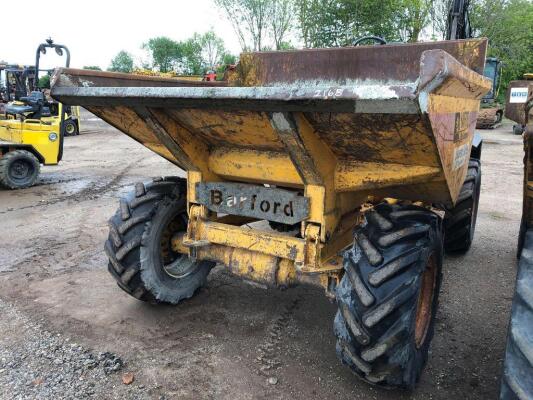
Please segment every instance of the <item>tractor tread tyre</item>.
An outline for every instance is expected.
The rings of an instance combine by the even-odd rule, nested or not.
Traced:
[[[350,367],[355,374],[367,382],[385,388],[401,388],[412,389],[417,383],[427,359],[429,347],[433,334],[441,277],[442,255],[442,223],[439,216],[423,207],[390,205],[384,203],[378,205],[365,214],[365,222],[355,230],[353,247],[344,253],[344,275],[336,291],[337,304],[339,308],[334,321],[334,329],[337,339],[337,353],[342,362]],[[432,282],[426,316],[427,323],[417,339],[417,325],[422,288],[427,287],[425,278],[429,274]]]
[[[15,150],[7,153],[0,157],[0,184],[9,189],[23,189],[32,186],[37,181],[40,171],[40,164],[38,159],[31,152],[24,150]],[[31,169],[31,174],[25,179],[17,179],[12,176],[11,165],[18,160],[23,160],[29,164]]]
[[[507,343],[503,368],[500,397],[501,400],[518,400],[533,399],[533,230],[525,232],[525,240],[519,263],[517,275],[516,284],[507,337]]]
[[[471,158],[469,164],[467,174],[456,203],[454,207],[445,209],[444,225],[445,229],[445,250],[449,253],[464,253],[469,250],[473,241],[477,217],[481,180],[481,164],[479,160]]]
[[[109,221],[109,235],[104,247],[109,260],[108,269],[120,288],[137,299],[155,304],[160,303],[176,304],[185,299],[192,297],[197,290],[206,283],[207,276],[214,265],[212,262],[198,261],[193,272],[183,277],[173,278],[164,271],[159,256],[161,242],[158,229],[177,215],[186,214],[186,180],[178,177],[155,178],[147,183],[137,183],[134,190],[120,200],[120,205],[116,213]]]

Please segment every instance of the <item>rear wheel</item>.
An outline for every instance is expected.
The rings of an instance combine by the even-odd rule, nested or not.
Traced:
[[[154,303],[165,303],[176,304],[184,299],[192,297],[196,290],[205,284],[207,276],[215,263],[204,261],[192,262],[187,255],[172,252],[171,239],[175,233],[186,231],[188,219],[186,209],[186,180],[175,177],[168,177],[153,180],[147,183],[137,183],[134,191],[121,200],[119,209],[109,222],[110,230],[105,249],[109,259],[109,271],[123,290],[137,299]]]
[[[529,230],[524,233],[524,247],[520,257],[516,281],[516,285],[507,337],[507,345],[505,355],[501,385],[500,400],[509,400],[533,399],[533,254],[533,231]]]
[[[455,253],[463,253],[469,250],[473,241],[476,224],[478,207],[481,187],[481,164],[479,160],[471,158],[470,161],[465,181],[461,189],[456,203],[453,208],[446,208],[444,222],[445,230],[445,248],[446,252]]]
[[[40,164],[37,158],[31,153],[25,150],[16,150],[4,154],[0,159],[0,184],[10,189],[20,189],[32,186],[36,181],[39,175],[40,169]]]
[[[339,308],[334,323],[334,330],[337,337],[337,352],[340,358],[359,377],[370,383],[389,388],[413,388],[418,380],[427,360],[428,352],[434,329],[434,319],[437,308],[439,290],[441,282],[442,248],[441,222],[438,216],[425,208],[382,204],[365,214],[366,224],[356,229],[353,247],[344,254],[344,265],[345,273],[337,290],[336,296]]]
[[[79,132],[78,125],[76,121],[72,119],[66,119],[64,123],[64,131],[66,136],[74,136],[79,134]]]
[[[524,127],[521,125],[514,125],[513,128],[513,134],[518,135],[522,135],[524,131]]]

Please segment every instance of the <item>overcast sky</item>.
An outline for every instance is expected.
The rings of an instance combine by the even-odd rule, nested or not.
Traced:
[[[121,50],[131,52],[137,64],[145,53],[140,49],[141,45],[151,37],[166,36],[176,40],[186,39],[195,32],[203,33],[211,28],[224,40],[228,49],[235,54],[239,54],[240,46],[231,26],[214,6],[212,0],[90,0],[82,2],[70,0],[56,0],[46,3],[34,0],[24,0],[23,12],[18,5],[12,11],[21,13],[20,18],[13,14],[8,17],[3,16],[1,25],[4,40],[0,40],[0,59],[15,64],[34,65],[36,47],[50,36],[57,43],[66,45],[71,50],[71,67],[82,67],[88,65],[97,65],[104,69],[108,67],[112,58]],[[42,67],[47,68],[59,66],[62,61],[51,51],[41,58]],[[35,12],[38,16],[34,22],[31,17]]]

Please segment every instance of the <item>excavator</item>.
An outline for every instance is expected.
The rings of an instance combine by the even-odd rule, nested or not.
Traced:
[[[492,89],[483,97],[475,128],[482,129],[491,129],[497,126],[502,121],[503,115],[503,108],[496,100],[498,95],[502,66],[501,61],[495,57],[488,57],[485,64],[484,75],[492,81]],[[448,15],[447,23],[446,40],[466,39],[474,37],[473,36],[469,18],[469,11],[470,0],[456,0],[451,3]]]
[[[492,129],[499,125],[502,122],[504,111],[503,107],[497,100],[499,92],[500,80],[502,68],[502,61],[495,57],[487,57],[484,71],[484,75],[492,81],[492,88],[482,99],[476,125],[476,128],[481,129]]]

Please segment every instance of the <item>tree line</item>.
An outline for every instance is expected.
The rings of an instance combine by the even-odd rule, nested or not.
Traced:
[[[209,70],[216,70],[223,65],[236,63],[236,57],[227,51],[223,40],[211,30],[203,34],[195,33],[188,39],[181,41],[177,41],[165,36],[151,38],[140,46],[148,53],[149,59],[136,66],[132,54],[122,49],[111,61],[107,71],[131,73],[136,69],[158,71],[162,73],[173,72],[186,75],[200,75]],[[99,66],[85,66],[84,69],[100,70]]]
[[[220,12],[231,24],[243,51],[281,50],[302,47],[307,48],[349,46],[360,36],[375,35],[393,42],[415,42],[421,40],[439,40],[445,37],[448,10],[452,0],[227,0],[212,0]],[[505,89],[510,80],[520,78],[524,72],[533,72],[533,0],[470,0],[470,20],[474,36],[489,38],[489,56],[497,56],[505,63],[501,88]],[[141,46],[150,54],[150,61],[140,67],[164,72],[173,71],[184,74],[200,74],[219,65],[234,63],[237,59],[226,51],[224,42],[213,31],[202,34],[195,33],[185,41],[175,41],[166,37],[151,38]],[[113,71],[131,72],[134,67],[133,56],[122,50],[111,62],[109,69]]]
[[[240,0],[213,0],[231,23],[244,51],[280,50],[300,46],[306,48],[349,46],[358,38],[370,35],[380,36],[390,42],[415,42],[421,40],[440,40],[445,37],[448,12],[452,0]],[[487,37],[489,41],[489,56],[497,56],[504,64],[500,94],[501,101],[510,80],[521,79],[524,73],[533,71],[533,0],[470,0],[470,21],[474,37]]]

